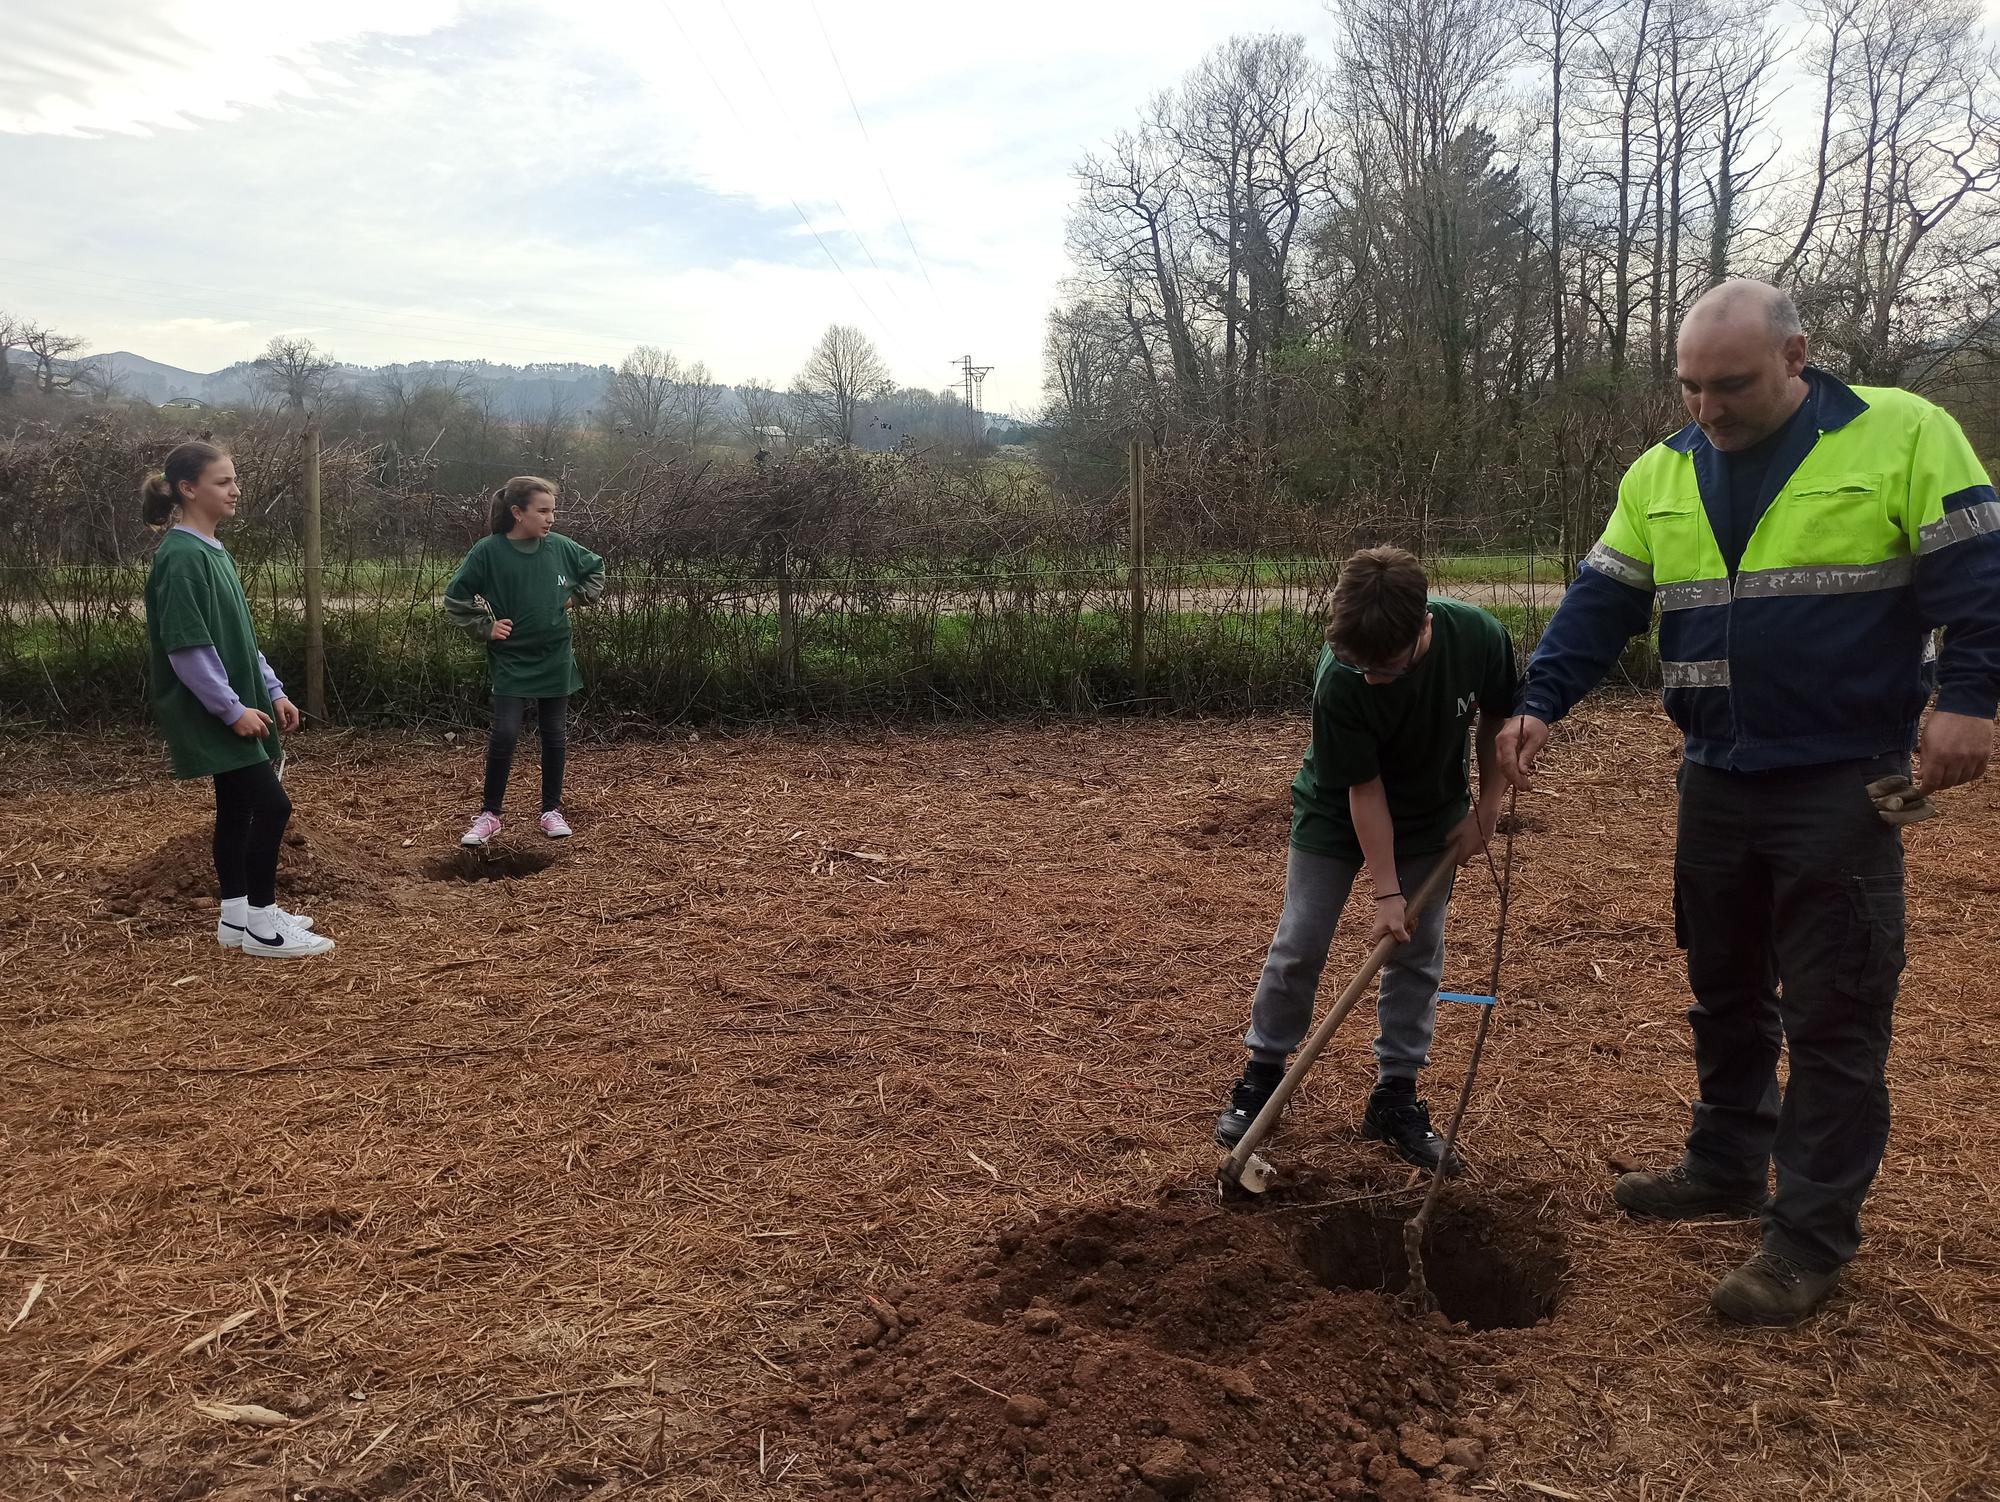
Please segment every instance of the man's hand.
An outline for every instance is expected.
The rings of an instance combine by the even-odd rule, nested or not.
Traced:
[[[244,738],[264,738],[270,734],[272,722],[269,716],[260,710],[246,708],[243,714],[232,726],[234,733]]]
[[[1548,742],[1550,731],[1548,723],[1532,715],[1519,715],[1508,720],[1499,731],[1496,748],[1500,770],[1509,783],[1518,788],[1528,788],[1540,754]]]
[[[512,629],[511,619],[498,619],[493,622],[489,635],[489,642],[503,642],[511,635]]]
[[[1994,732],[1993,721],[1972,716],[1939,711],[1933,713],[1923,729],[1918,754],[1920,774],[1919,790],[1924,793],[1938,792],[1977,780],[1985,774],[1992,756]]]
[[[1402,895],[1376,899],[1374,906],[1374,918],[1368,942],[1371,949],[1385,938],[1393,936],[1398,943],[1407,943],[1411,937],[1408,923],[1406,901]]]
[[[287,698],[281,698],[274,701],[273,708],[280,730],[287,734],[297,731],[301,722],[301,715],[294,703]]]
[[[1488,848],[1496,829],[1501,810],[1496,786],[1496,795],[1490,798],[1483,794],[1452,833],[1450,851],[1455,864],[1462,867],[1475,859]]]

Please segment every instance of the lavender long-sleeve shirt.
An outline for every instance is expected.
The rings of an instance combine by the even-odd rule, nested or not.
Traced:
[[[191,691],[208,711],[226,724],[232,725],[243,716],[246,707],[230,685],[219,656],[212,645],[206,644],[169,652],[169,662],[178,680]],[[260,650],[257,663],[268,694],[273,703],[284,696],[283,686]],[[222,543],[182,525],[176,528],[199,538],[206,544],[220,549]]]

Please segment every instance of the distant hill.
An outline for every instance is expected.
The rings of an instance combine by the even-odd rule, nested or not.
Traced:
[[[366,387],[400,374],[413,385],[434,383],[458,385],[491,395],[496,412],[509,419],[527,419],[546,413],[557,399],[574,417],[588,413],[599,404],[613,374],[608,368],[573,362],[520,367],[481,361],[436,361],[381,367],[337,366],[329,379],[336,386]],[[249,361],[238,362],[215,372],[201,373],[165,364],[126,350],[86,357],[77,364],[108,373],[118,395],[158,405],[177,398],[198,400],[210,406],[239,405],[252,401],[257,394],[255,366]]]
[[[377,367],[337,364],[328,377],[330,387],[379,403],[399,386],[406,392],[442,385],[483,404],[504,421],[541,421],[558,411],[569,424],[591,423],[601,411],[615,376],[612,367],[570,362],[517,366],[476,360],[410,362]],[[59,371],[73,391],[101,394],[108,388],[115,398],[154,405],[191,401],[215,408],[253,405],[261,396],[256,365],[247,359],[210,373],[191,371],[122,350],[64,362]],[[863,405],[855,446],[870,450],[893,449],[909,438],[928,445],[942,431],[961,430],[945,406],[952,397],[910,388]],[[716,386],[714,420],[725,427],[738,425],[746,412],[743,387]],[[1019,421],[988,413],[983,428],[988,441],[996,444],[1021,443],[1030,435]],[[26,352],[8,351],[18,380],[29,380]]]
[[[218,372],[216,377],[201,375],[157,362],[129,352],[119,352],[87,358],[82,363],[109,371],[118,392],[156,404],[175,397],[192,397],[205,400],[211,383],[226,373]]]

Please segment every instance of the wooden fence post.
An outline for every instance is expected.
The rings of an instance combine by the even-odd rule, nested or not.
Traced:
[[[322,549],[321,476],[321,437],[317,423],[308,421],[304,436],[304,535],[303,539],[305,635],[305,712],[312,721],[322,724],[326,721]]]
[[[1146,643],[1146,580],[1145,446],[1143,438],[1135,435],[1130,442],[1128,453],[1128,486],[1130,505],[1130,556],[1129,575],[1131,630],[1131,662],[1136,697],[1143,699],[1146,695],[1147,662]]]
[[[778,580],[779,646],[781,682],[786,693],[794,692],[798,685],[798,630],[790,545],[787,541],[780,558]]]

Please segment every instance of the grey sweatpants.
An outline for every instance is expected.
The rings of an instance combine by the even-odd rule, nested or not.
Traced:
[[[1308,1033],[1320,979],[1339,918],[1361,867],[1358,862],[1289,848],[1284,909],[1254,997],[1251,1025],[1243,1040],[1256,1061],[1282,1065]],[[1444,896],[1421,915],[1409,941],[1393,949],[1381,973],[1378,997],[1378,1036],[1374,1045],[1380,1076],[1414,1079],[1428,1061],[1437,995],[1444,963],[1444,934],[1449,885]],[[1440,856],[1428,855],[1398,862],[1399,885],[1406,896],[1413,895]]]

